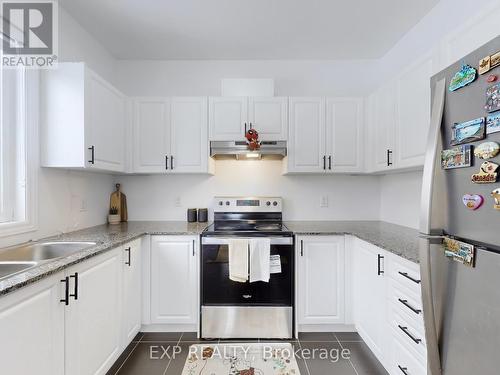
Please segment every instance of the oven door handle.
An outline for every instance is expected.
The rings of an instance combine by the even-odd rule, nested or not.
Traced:
[[[229,244],[229,241],[235,239],[241,239],[250,240],[257,239],[263,237],[236,237],[232,238],[222,237],[202,237],[202,245],[225,245]],[[293,245],[293,237],[264,237],[270,239],[270,245]]]

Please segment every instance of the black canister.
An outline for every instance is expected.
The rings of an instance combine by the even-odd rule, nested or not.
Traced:
[[[206,208],[201,208],[199,209],[198,210],[198,222],[207,222],[208,220],[208,209]]]
[[[191,223],[197,221],[197,209],[195,209],[191,208],[187,210],[187,221]]]

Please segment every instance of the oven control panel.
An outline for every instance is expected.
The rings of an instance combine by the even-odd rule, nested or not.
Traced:
[[[282,212],[282,197],[215,197],[214,199],[213,206],[214,212]]]

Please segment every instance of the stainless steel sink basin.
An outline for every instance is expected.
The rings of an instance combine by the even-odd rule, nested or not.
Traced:
[[[36,262],[0,262],[0,279],[26,270],[36,265],[38,263]]]
[[[54,259],[70,255],[84,249],[95,245],[95,242],[42,242],[40,243],[31,243],[19,246],[9,248],[4,250],[0,250],[0,262],[37,262]]]

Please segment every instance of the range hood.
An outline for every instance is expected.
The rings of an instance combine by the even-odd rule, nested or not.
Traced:
[[[247,160],[270,159],[275,159],[279,160],[287,155],[286,141],[260,141],[260,150],[250,151],[246,141],[210,141],[210,156],[216,159],[228,159]]]

